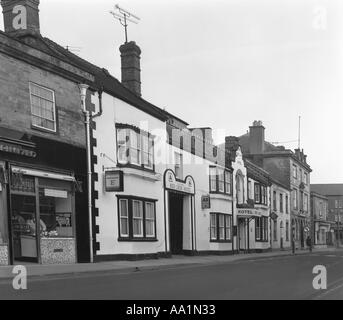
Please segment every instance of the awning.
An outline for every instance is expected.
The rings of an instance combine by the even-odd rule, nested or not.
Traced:
[[[62,174],[49,172],[32,169],[30,169],[19,167],[13,166],[12,168],[12,172],[14,173],[18,173],[26,175],[44,178],[52,179],[57,180],[61,180],[75,183],[76,181],[75,177],[71,175]]]

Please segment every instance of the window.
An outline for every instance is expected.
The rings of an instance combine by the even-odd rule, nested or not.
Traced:
[[[297,166],[295,165],[293,165],[293,177],[296,181],[297,177]]]
[[[289,223],[287,220],[286,225],[286,241],[289,241]]]
[[[141,132],[139,129],[135,129],[119,125],[117,129],[117,152],[118,164],[123,165],[132,165],[136,167],[144,168],[150,170],[154,170],[154,158],[153,153],[154,145],[153,138],[150,134],[145,132]]]
[[[253,199],[254,196],[252,194],[252,183],[249,179],[248,184],[248,190],[247,195],[248,193],[248,199]]]
[[[182,154],[175,152],[175,172],[176,178],[181,179],[183,179],[183,158]]]
[[[268,241],[268,217],[256,217],[255,220],[255,237],[256,241],[261,241],[265,242]]]
[[[120,236],[123,237],[128,237],[129,235],[129,225],[128,206],[128,200],[126,199],[120,199],[119,202],[120,207],[119,211],[120,223]]]
[[[31,111],[31,120],[34,127],[45,129],[56,133],[56,121],[55,98],[54,91],[45,88],[32,83],[29,84],[30,89]]]
[[[121,197],[118,199],[119,213],[119,240],[125,241],[134,240],[154,240],[156,237],[156,224],[155,201],[131,197],[125,198]]]
[[[277,205],[276,202],[277,204],[276,197],[276,191],[274,191],[273,194],[273,207],[274,211],[277,211]]]
[[[260,203],[261,201],[260,186],[259,184],[254,184],[255,201],[255,203]]]
[[[280,211],[282,214],[283,210],[283,195],[281,192],[279,196],[280,198],[279,197],[280,204],[279,202],[280,206]]]
[[[231,194],[232,175],[230,171],[225,170],[222,168],[214,167],[210,167],[209,169],[210,181],[210,192],[215,193],[222,193]]]
[[[304,200],[303,208],[306,213],[308,210],[308,195],[306,194],[304,194],[304,198],[303,202]]]
[[[299,168],[299,174],[300,182],[304,182],[303,181],[304,176],[303,178],[303,172],[301,168]]]
[[[211,213],[210,216],[210,237],[211,241],[222,242],[231,242],[232,240],[232,215],[225,214],[219,213]]]
[[[274,220],[273,223],[273,240],[276,241],[277,241],[277,220]]]
[[[293,209],[297,209],[298,207],[298,190],[294,189],[293,190]]]
[[[287,194],[285,198],[286,206],[286,212],[288,215],[289,211],[289,201],[288,196]]]
[[[256,183],[254,184],[255,202],[257,204],[262,204],[267,205],[267,187],[258,183]]]
[[[308,175],[305,171],[304,173],[304,182],[307,186],[308,182]]]

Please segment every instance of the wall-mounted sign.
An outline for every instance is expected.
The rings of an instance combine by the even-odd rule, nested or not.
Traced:
[[[256,217],[254,216],[259,217],[263,215],[257,210],[251,209],[238,209],[237,215],[240,217]]]
[[[185,180],[183,181],[177,180],[173,171],[169,169],[165,172],[165,179],[164,183],[165,189],[193,195],[195,194],[195,187],[193,178],[191,176],[187,176]]]
[[[47,197],[60,198],[67,199],[68,197],[68,192],[66,190],[48,189],[44,189],[44,195]]]
[[[105,174],[105,188],[106,192],[124,191],[124,186],[123,171],[115,170],[117,171],[106,171]]]
[[[30,149],[24,147],[20,145],[18,145],[3,141],[0,141],[0,151],[3,152],[15,154],[28,157],[35,158],[37,155],[38,154],[34,151]]]
[[[210,197],[209,195],[204,195],[201,197],[201,201],[202,209],[209,209],[211,208]]]

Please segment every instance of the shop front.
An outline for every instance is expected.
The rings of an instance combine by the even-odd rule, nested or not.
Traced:
[[[76,235],[83,236],[79,229],[84,227],[82,215],[77,213],[84,210],[82,203],[86,203],[85,198],[85,192],[82,187],[84,176],[80,174],[83,168],[83,149],[66,145],[62,143],[49,141],[45,139],[31,136],[29,142],[24,135],[14,131],[2,129],[0,132],[0,265],[28,263],[53,264],[64,264],[80,262],[82,255],[78,255],[78,249],[83,246],[76,246],[84,241],[77,241]],[[1,136],[5,132],[6,138]]]
[[[10,178],[9,185],[10,201],[9,205],[10,215],[10,242],[12,263],[15,264],[22,262],[32,262],[46,264],[65,263],[76,263],[75,223],[74,196],[74,183],[75,179],[69,175],[30,169],[14,166],[10,166]]]

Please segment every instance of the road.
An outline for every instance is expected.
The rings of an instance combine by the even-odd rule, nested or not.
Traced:
[[[75,276],[54,276],[28,279],[28,290],[15,291],[10,281],[0,281],[0,299],[95,299],[162,300],[166,299],[175,300],[192,299],[196,300],[219,299],[311,299],[343,299],[343,250],[324,253],[316,253],[305,255],[244,260],[224,264],[174,267],[168,269],[139,271],[132,273],[98,273],[82,274]],[[314,290],[312,282],[315,276],[312,272],[315,265],[324,265],[327,269],[327,290]]]

